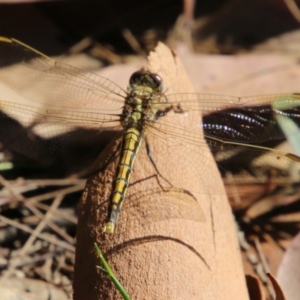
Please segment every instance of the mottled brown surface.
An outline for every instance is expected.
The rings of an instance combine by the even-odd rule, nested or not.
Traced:
[[[237,241],[231,213],[217,169],[213,162],[207,149],[200,149],[203,162],[203,174],[198,178],[194,177],[195,173],[182,173],[182,181],[190,186],[202,184],[201,189],[207,193],[197,197],[205,216],[206,222],[200,222],[184,219],[169,219],[159,222],[148,222],[142,217],[147,203],[152,203],[153,197],[159,203],[159,197],[164,197],[168,200],[164,193],[150,194],[144,193],[141,197],[144,201],[134,203],[134,193],[155,189],[158,181],[150,179],[145,181],[145,176],[149,176],[153,167],[150,163],[144,146],[142,146],[135,165],[132,181],[143,180],[129,188],[128,195],[122,210],[114,235],[110,236],[104,236],[101,231],[106,216],[107,202],[105,206],[100,205],[109,199],[116,161],[109,164],[105,171],[90,178],[81,201],[78,227],[74,287],[74,299],[121,299],[116,290],[106,276],[96,270],[95,265],[100,264],[93,249],[93,242],[97,242],[118,278],[133,299],[247,299],[247,293]],[[193,90],[178,59],[163,44],[159,44],[155,52],[150,54],[148,68],[152,71],[160,74],[164,80],[168,93],[189,92]],[[167,166],[165,172],[171,177],[179,171],[173,164]],[[108,149],[98,161],[101,166],[105,157],[110,154],[112,149]],[[158,150],[161,145],[154,145]],[[162,212],[157,210],[158,215]],[[194,159],[199,159],[198,155]]]

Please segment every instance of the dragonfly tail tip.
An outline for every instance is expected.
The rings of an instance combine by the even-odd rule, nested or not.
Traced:
[[[111,221],[110,221],[106,223],[105,224],[103,228],[103,233],[110,233],[110,234],[114,233],[115,224]]]

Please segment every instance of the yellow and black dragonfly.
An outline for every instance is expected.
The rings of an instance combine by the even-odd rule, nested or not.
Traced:
[[[183,184],[181,178],[186,171],[202,174],[201,178],[208,184],[208,189],[214,185],[205,176],[205,167],[201,163],[202,149],[207,142],[224,178],[228,170],[239,178],[250,175],[254,177],[263,175],[265,182],[269,179],[261,165],[253,168],[252,162],[266,153],[268,163],[275,166],[282,163],[293,164],[300,161],[297,152],[286,152],[275,148],[287,139],[297,146],[299,135],[298,131],[300,95],[296,94],[271,95],[241,98],[227,96],[203,94],[164,94],[163,79],[159,75],[143,70],[136,72],[131,76],[127,90],[123,89],[111,81],[98,75],[55,61],[34,49],[16,40],[2,37],[0,41],[0,82],[11,88],[23,97],[24,101],[14,102],[0,100],[0,122],[1,126],[0,141],[4,147],[10,147],[18,152],[25,147],[28,156],[40,156],[43,149],[31,149],[30,143],[33,133],[43,137],[42,148],[55,152],[63,151],[68,143],[68,132],[82,128],[103,132],[118,132],[122,137],[120,145],[119,160],[111,195],[111,208],[103,230],[110,233],[114,231],[120,209],[126,196],[134,166],[134,162],[142,143],[146,143],[149,149],[149,158],[155,169],[170,187],[175,187],[188,192],[197,199],[201,194],[210,192],[194,188],[193,184]],[[17,134],[13,133],[15,124],[10,117],[17,119],[25,129]],[[177,174],[172,176],[165,171],[167,165],[171,165],[178,170]],[[63,145],[56,144],[56,136],[66,134]],[[289,177],[289,168],[279,170],[280,176]],[[299,173],[293,182],[300,183]],[[203,123],[199,119],[200,112],[203,116]],[[66,164],[65,160],[56,165]],[[41,160],[48,161],[45,155]]]

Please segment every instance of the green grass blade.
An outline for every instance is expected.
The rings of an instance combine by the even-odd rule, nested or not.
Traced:
[[[116,287],[122,296],[124,300],[130,300],[130,298],[129,296],[121,284],[115,276],[112,270],[109,266],[107,262],[103,256],[101,251],[97,244],[98,243],[94,243],[94,246],[99,257],[104,267],[104,269],[98,265],[97,268],[104,272],[109,276]]]

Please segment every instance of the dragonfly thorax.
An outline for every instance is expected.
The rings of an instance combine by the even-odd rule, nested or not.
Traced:
[[[143,70],[136,72],[131,76],[128,88],[128,92],[123,110],[122,117],[122,122],[124,129],[132,127],[136,127],[139,131],[143,131],[146,124],[157,119],[157,108],[151,103],[156,101],[160,98],[162,91],[162,81],[161,77],[156,74]]]
[[[152,108],[151,105],[152,95],[150,98],[148,93],[136,93],[136,89],[135,92],[131,93],[128,97],[127,101],[125,103],[122,114],[123,118],[122,124],[125,129],[131,127],[135,127],[140,131],[144,131],[145,126],[148,122],[156,120],[156,109]]]

